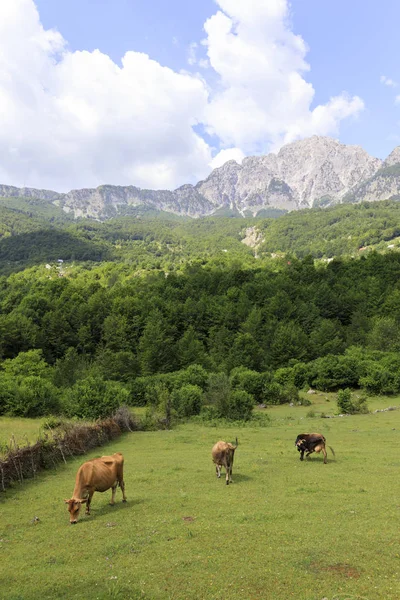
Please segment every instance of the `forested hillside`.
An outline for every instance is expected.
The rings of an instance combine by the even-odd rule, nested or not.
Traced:
[[[289,213],[278,218],[245,218],[211,217],[203,219],[192,219],[176,217],[152,210],[138,209],[135,215],[111,219],[102,223],[90,219],[73,220],[55,207],[47,210],[45,201],[3,199],[4,204],[0,203],[0,273],[7,274],[26,267],[57,260],[98,263],[108,261],[127,264],[134,271],[160,270],[167,271],[181,270],[188,261],[220,265],[238,261],[247,267],[257,268],[269,262],[271,256],[289,254],[299,258],[310,255],[316,258],[330,258],[342,256],[356,256],[374,249],[385,252],[400,247],[400,203],[393,201],[386,201],[356,205],[341,205],[326,209],[317,208]],[[253,248],[243,244],[247,228],[253,228],[257,239]]]
[[[188,265],[179,273],[156,272],[137,277],[128,265],[108,263],[94,268],[71,271],[70,276],[59,277],[57,270],[33,269],[0,279],[0,330],[2,367],[0,393],[0,410],[26,414],[36,414],[61,405],[67,411],[83,416],[88,413],[77,407],[86,401],[92,410],[96,394],[112,404],[122,399],[133,404],[159,400],[165,390],[168,394],[184,385],[195,387],[200,396],[209,389],[211,374],[217,377],[216,386],[238,387],[254,402],[280,402],[296,396],[296,389],[311,385],[328,391],[348,386],[389,393],[400,390],[399,366],[400,332],[400,253],[381,254],[372,253],[357,260],[335,260],[328,264],[315,265],[312,259],[276,259],[263,268],[244,268],[237,265],[214,266]],[[170,379],[168,374],[180,372],[180,378]]]
[[[0,413],[34,415],[56,412],[90,418],[106,414],[122,402],[171,406],[182,416],[200,412],[204,404],[220,407],[216,414],[238,418],[248,417],[255,402],[276,403],[298,400],[298,390],[311,385],[324,391],[359,386],[368,392],[393,393],[400,391],[400,287],[399,218],[400,203],[386,202],[312,210],[288,214],[277,219],[210,218],[201,220],[169,219],[154,211],[104,222],[63,220],[62,214],[48,214],[41,204],[28,203],[17,210],[4,206],[0,246]]]

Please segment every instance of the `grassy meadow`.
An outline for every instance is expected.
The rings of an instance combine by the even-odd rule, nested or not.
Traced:
[[[82,515],[76,526],[70,526],[64,499],[71,497],[76,470],[84,460],[83,456],[0,495],[0,597],[10,600],[58,599],[86,599],[263,600],[357,600],[396,599],[400,597],[399,473],[400,463],[400,411],[327,419],[317,416],[322,412],[333,414],[335,407],[327,394],[313,397],[314,407],[277,407],[268,411],[272,418],[269,427],[208,427],[190,422],[171,431],[131,433],[84,458],[120,451],[125,455],[125,479],[128,504],[122,504],[119,489],[115,508],[108,505],[112,492],[93,495],[91,516]],[[211,446],[219,439],[234,440],[240,438],[233,471],[233,485],[227,487],[223,477],[217,481],[211,459]],[[328,451],[328,464],[324,466],[322,456],[314,455],[302,464],[293,444],[297,433],[320,430],[336,453],[336,461]],[[370,409],[399,404],[400,399],[372,399]]]
[[[39,418],[35,419],[0,416],[0,453],[5,446],[8,445],[14,441],[21,446],[25,445],[27,442],[34,443],[42,432],[42,426],[46,419],[44,418]]]

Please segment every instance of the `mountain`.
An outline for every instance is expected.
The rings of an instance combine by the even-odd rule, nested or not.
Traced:
[[[400,197],[400,147],[394,149],[385,161],[372,157],[359,146],[350,146],[328,137],[315,136],[283,146],[278,153],[244,158],[241,165],[232,160],[213,170],[209,176],[195,185],[184,185],[173,191],[143,189],[133,186],[121,186],[103,185],[93,189],[73,190],[65,194],[44,190],[0,185],[0,197],[26,197],[46,200],[74,217],[87,217],[103,220],[120,215],[134,215],[142,208],[192,217],[198,217],[216,214],[235,214],[245,216],[265,215],[269,211],[291,211],[318,206],[328,206],[340,203],[354,203]]]

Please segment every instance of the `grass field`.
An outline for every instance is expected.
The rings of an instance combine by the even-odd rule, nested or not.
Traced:
[[[25,445],[27,442],[34,443],[37,439],[41,431],[41,426],[45,420],[44,418],[38,419],[17,418],[1,416],[0,419],[0,451],[6,444],[10,444],[10,440],[13,439],[20,445]]]
[[[91,517],[83,515],[76,526],[70,526],[63,499],[71,496],[77,467],[84,461],[82,457],[1,495],[0,548],[0,597],[10,600],[59,599],[154,599],[187,600],[211,599],[326,600],[400,599],[399,471],[400,465],[400,411],[330,419],[305,417],[309,411],[332,413],[324,396],[317,396],[314,407],[277,407],[270,411],[272,419],[269,427],[213,428],[189,423],[171,431],[126,434],[114,443],[87,457],[119,451],[124,452],[127,504],[122,504],[119,489],[115,508],[108,505],[111,493],[94,494]],[[239,441],[233,472],[234,485],[226,486],[223,478],[217,481],[210,456],[211,446],[219,439],[233,440],[237,434]],[[318,454],[301,463],[294,447],[295,436],[302,431],[322,431],[337,453],[335,462],[329,454],[326,466]],[[372,409],[400,403],[400,399],[373,400]],[[40,520],[36,525],[31,521],[36,515]]]

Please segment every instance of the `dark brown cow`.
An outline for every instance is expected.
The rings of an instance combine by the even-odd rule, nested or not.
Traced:
[[[300,459],[302,462],[304,458],[304,454],[306,451],[306,459],[314,452],[318,453],[322,451],[324,456],[324,464],[328,463],[327,462],[326,439],[322,434],[318,433],[304,433],[298,435],[295,442],[295,445],[300,453]],[[334,456],[335,455],[333,450],[329,445],[329,447]]]
[[[125,489],[123,477],[123,469],[124,459],[122,453],[116,453],[111,456],[105,456],[90,460],[81,465],[77,473],[75,485],[72,498],[64,501],[68,506],[68,510],[70,514],[70,524],[76,524],[80,510],[81,505],[86,503],[86,514],[90,514],[90,505],[94,492],[104,492],[111,488],[112,490],[111,505],[115,504],[115,495],[117,486],[119,483],[123,497],[123,502],[126,502]]]
[[[234,454],[236,449],[238,445],[238,441],[236,437],[236,446],[230,443],[224,441],[220,441],[215,444],[212,449],[212,459],[216,466],[216,474],[218,478],[220,478],[221,468],[224,467],[226,471],[226,484],[232,483],[232,470],[234,459]]]

